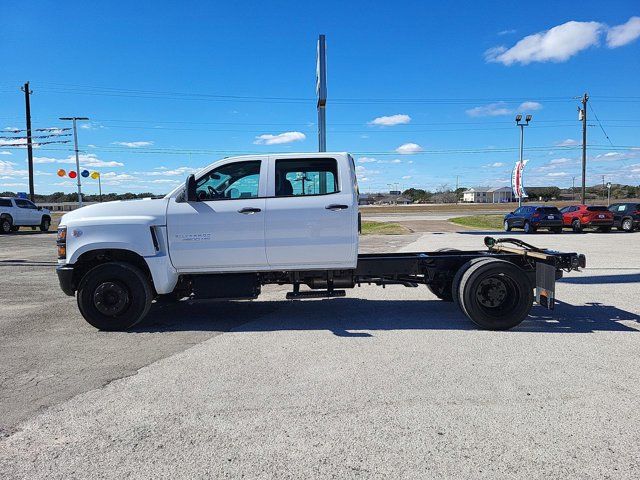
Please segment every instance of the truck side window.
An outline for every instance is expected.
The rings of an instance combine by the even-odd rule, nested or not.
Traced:
[[[329,194],[338,192],[337,163],[335,159],[288,159],[286,160],[276,160],[275,173],[275,194],[277,197],[288,196],[303,196]]]
[[[259,180],[261,161],[244,161],[223,165],[207,173],[196,182],[196,193],[200,201],[257,198],[259,191]]]

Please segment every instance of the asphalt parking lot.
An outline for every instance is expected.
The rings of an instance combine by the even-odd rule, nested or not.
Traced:
[[[637,252],[640,234],[541,234],[525,238],[540,246],[588,254],[588,269],[567,275],[557,287],[560,303],[553,313],[536,306],[524,324],[510,332],[477,331],[452,304],[440,302],[425,289],[361,287],[341,299],[285,302],[285,288],[266,288],[258,301],[156,306],[142,324],[130,333],[97,332],[82,320],[73,300],[60,292],[53,269],[54,235],[33,234],[0,236],[0,428],[0,470],[5,478],[203,478],[207,477],[290,478],[332,477],[343,478],[638,478],[640,474],[640,367],[640,259]],[[363,239],[363,251],[481,248],[484,231],[442,231]]]

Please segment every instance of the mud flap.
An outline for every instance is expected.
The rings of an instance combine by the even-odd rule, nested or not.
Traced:
[[[540,305],[553,311],[555,303],[555,292],[556,270],[555,266],[542,262],[537,262],[536,267],[536,302]]]

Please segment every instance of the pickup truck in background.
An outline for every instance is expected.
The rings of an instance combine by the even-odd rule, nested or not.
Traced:
[[[45,232],[49,230],[51,223],[51,214],[49,210],[41,207],[37,207],[34,203],[27,199],[8,197],[0,197],[0,233],[6,234],[12,232],[18,231],[20,227],[39,227],[41,231]]]
[[[264,284],[292,285],[287,299],[328,298],[345,296],[345,290],[366,283],[380,286],[397,285],[413,288],[424,285],[441,300],[456,302],[467,317],[485,329],[507,329],[518,325],[528,314],[535,298],[542,305],[553,309],[556,279],[564,272],[585,267],[585,257],[576,253],[561,253],[537,248],[516,239],[485,237],[486,249],[469,251],[445,249],[431,252],[358,254],[359,234],[358,190],[354,160],[348,153],[310,153],[304,154],[259,155],[225,158],[186,178],[186,182],[163,198],[112,202],[84,207],[63,216],[58,231],[58,277],[63,292],[76,298],[81,314],[91,325],[104,330],[130,329],[146,315],[154,299],[207,299],[232,300],[257,298]]]

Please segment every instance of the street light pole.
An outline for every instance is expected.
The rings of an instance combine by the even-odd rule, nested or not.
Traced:
[[[529,123],[532,119],[532,115],[528,114],[526,115],[524,124],[521,122],[522,118],[522,114],[517,114],[515,118],[516,125],[520,127],[520,139],[519,158],[519,162],[522,166],[523,158],[523,154],[524,132],[524,127],[529,125]],[[521,207],[522,205],[522,196],[518,195],[518,206]]]
[[[77,120],[83,121],[90,120],[86,117],[60,117],[59,120],[72,121],[73,123],[74,147],[75,152],[76,168],[77,187],[78,193],[78,206],[81,207],[83,206],[83,202],[81,188],[81,175],[79,161],[79,154],[77,134]]]

